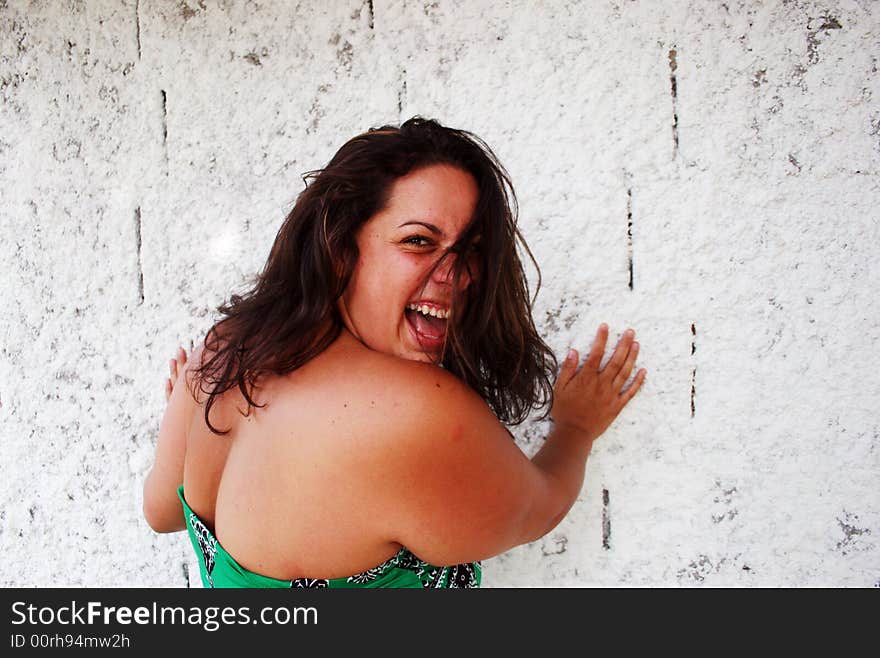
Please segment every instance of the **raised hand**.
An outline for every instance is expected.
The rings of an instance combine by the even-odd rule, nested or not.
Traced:
[[[555,397],[551,415],[556,425],[566,425],[585,434],[592,441],[604,432],[639,389],[646,376],[646,370],[642,368],[626,391],[622,389],[633,369],[640,345],[634,341],[635,331],[631,329],[625,331],[608,363],[600,370],[608,335],[608,326],[603,323],[598,330],[590,352],[583,365],[578,369],[578,351],[571,349],[564,363],[555,386]]]
[[[177,381],[180,371],[181,373],[188,359],[187,353],[182,347],[178,347],[176,357],[169,361],[170,378],[165,381],[165,390],[166,402],[169,400],[174,386]]]

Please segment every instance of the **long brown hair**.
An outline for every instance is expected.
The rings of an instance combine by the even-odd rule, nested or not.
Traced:
[[[538,334],[532,318],[525,274],[516,248],[519,242],[532,261],[541,281],[538,266],[516,225],[517,204],[510,178],[489,147],[473,133],[444,127],[435,121],[415,117],[398,126],[387,125],[356,136],[341,147],[325,168],[304,174],[305,187],[280,228],[262,272],[254,278],[252,288],[216,308],[224,317],[209,330],[203,345],[214,354],[195,370],[195,382],[208,397],[204,420],[213,433],[227,435],[210,424],[209,413],[218,395],[237,385],[250,406],[261,407],[251,397],[257,379],[268,372],[281,376],[298,368],[330,346],[344,327],[337,303],[349,283],[358,255],[355,237],[360,226],[384,207],[394,181],[417,169],[436,164],[455,165],[475,177],[479,195],[471,222],[448,252],[462,253],[479,236],[477,281],[456,294],[452,307],[465,309],[451,316],[440,364],[479,394],[505,424],[520,424],[533,408],[549,407],[553,397],[552,379],[557,367],[555,356]],[[454,258],[454,278],[462,277],[468,258]]]

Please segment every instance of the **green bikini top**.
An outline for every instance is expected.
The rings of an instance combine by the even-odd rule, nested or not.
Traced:
[[[421,560],[405,548],[383,563],[353,576],[328,579],[299,578],[291,580],[282,580],[257,574],[244,568],[223,548],[204,523],[186,503],[182,484],[177,491],[182,504],[188,533],[199,562],[199,570],[204,587],[231,588],[446,588],[462,588],[479,587],[481,580],[481,562],[475,562],[443,567],[431,565]]]

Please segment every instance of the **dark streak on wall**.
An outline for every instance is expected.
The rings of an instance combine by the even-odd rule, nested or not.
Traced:
[[[140,62],[141,56],[141,48],[140,29],[139,6],[139,0],[137,0],[136,5],[136,32],[138,51],[138,59]]]
[[[165,90],[161,90],[162,110],[163,140],[164,157],[166,168],[166,176],[168,173],[168,162],[167,139],[168,135],[167,120],[167,95]]]
[[[691,406],[691,417],[693,418],[695,414],[695,382],[696,366],[694,366],[692,372],[691,399],[690,398]],[[695,353],[695,337],[696,335],[695,324],[691,323],[692,338],[691,355],[693,356]]]
[[[142,241],[141,224],[141,210],[139,206],[135,209],[135,224],[136,236],[137,258],[138,282],[138,296],[139,300],[138,304],[142,305],[144,301],[144,297],[143,274],[141,258]]]
[[[185,582],[187,588],[191,588],[188,566],[185,561],[182,565],[182,570]]]
[[[369,23],[369,27],[371,30],[374,29],[374,11],[373,0],[368,0],[367,4],[368,6]]]
[[[602,530],[603,536],[602,543],[603,549],[610,550],[610,538],[611,530],[609,504],[609,491],[603,487],[602,493],[603,503]]]
[[[406,100],[407,87],[406,82],[406,69],[403,69],[401,76],[402,81],[400,90],[398,93],[398,114],[400,119],[402,120],[403,105],[405,104]]]
[[[669,50],[668,57],[669,61],[673,116],[672,130],[673,134],[673,157],[677,157],[679,144],[677,106],[677,79],[676,75],[677,65],[677,50],[674,48]]]
[[[633,245],[632,222],[632,191],[631,184],[628,184],[627,191],[627,249],[628,253],[629,289],[633,291],[633,283],[634,279],[633,270]]]

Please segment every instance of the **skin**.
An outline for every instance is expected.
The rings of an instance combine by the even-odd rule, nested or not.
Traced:
[[[431,364],[438,355],[413,336],[404,308],[413,300],[430,300],[440,308],[452,298],[449,261],[432,270],[443,252],[467,226],[476,201],[476,186],[469,174],[448,166],[432,166],[412,173],[393,184],[387,207],[368,220],[357,234],[360,257],[341,305],[345,327],[338,339],[323,353],[292,374],[261,380],[255,400],[269,405],[244,417],[236,411],[247,406],[235,388],[223,394],[212,410],[212,423],[231,432],[226,438],[211,434],[204,422],[204,400],[193,399],[183,382],[203,356],[200,347],[189,358],[181,348],[169,365],[168,404],[160,431],[155,464],[144,486],[144,513],[154,530],[168,532],[185,528],[175,488],[183,481],[188,503],[215,533],[221,544],[247,569],[279,578],[348,576],[384,562],[404,546],[431,564],[451,564],[488,558],[548,533],[566,514],[582,488],[585,464],[594,440],[604,432],[645,381],[643,368],[628,389],[621,388],[633,370],[638,350],[632,330],[625,332],[605,367],[600,370],[609,328],[601,324],[583,366],[576,351],[565,361],[555,387],[554,430],[533,459],[526,458],[485,403],[455,377]],[[459,285],[474,285],[465,277]]]

